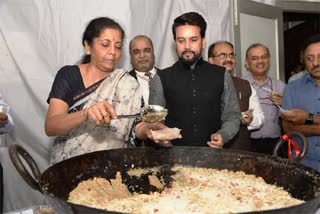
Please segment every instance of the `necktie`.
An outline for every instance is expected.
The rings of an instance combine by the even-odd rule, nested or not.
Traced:
[[[152,78],[152,73],[151,72],[147,72],[144,74],[147,78],[148,77],[149,80],[153,79]]]

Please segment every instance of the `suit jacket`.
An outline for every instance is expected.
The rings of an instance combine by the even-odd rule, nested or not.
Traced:
[[[150,139],[144,140],[140,140],[138,139],[136,140],[137,144],[136,146],[139,147],[151,146],[152,147],[162,147],[160,146],[151,140]],[[133,69],[128,73],[132,76],[136,79],[137,79],[137,77],[136,73],[134,69]],[[157,68],[155,68],[158,73],[159,69]]]
[[[128,73],[135,78],[136,80],[137,78],[137,77],[136,73],[134,69],[133,69]]]

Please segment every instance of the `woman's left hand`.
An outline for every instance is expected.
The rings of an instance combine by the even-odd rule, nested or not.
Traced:
[[[169,140],[154,140],[151,131],[152,130],[161,130],[168,127],[163,124],[163,123],[158,122],[152,123],[142,122],[138,124],[137,124],[135,128],[136,137],[142,140],[149,139],[153,140],[157,143],[158,143],[164,146],[171,146],[171,144]]]
[[[144,140],[150,138],[148,139],[152,139],[152,135],[151,130],[160,130],[168,127],[163,124],[164,123],[157,122],[153,123],[141,122],[140,123],[136,125],[135,130],[136,135],[138,139]]]

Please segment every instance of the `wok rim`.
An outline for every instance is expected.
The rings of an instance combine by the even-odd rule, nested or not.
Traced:
[[[105,210],[95,208],[77,204],[72,203],[60,198],[49,192],[45,189],[42,183],[45,179],[46,174],[53,170],[62,166],[67,162],[74,162],[80,159],[97,155],[98,154],[107,152],[108,153],[119,151],[142,150],[145,152],[150,150],[172,150],[170,149],[179,150],[186,149],[190,150],[195,149],[200,149],[207,150],[213,148],[201,147],[177,146],[175,147],[157,147],[159,148],[151,147],[144,147],[126,148],[122,148],[109,150],[105,150],[97,151],[73,157],[69,159],[64,160],[51,166],[44,171],[41,175],[39,181],[39,185],[44,195],[48,195],[52,197],[56,198],[72,206],[84,207],[85,208],[106,212]],[[308,176],[316,176],[320,181],[320,172],[316,171],[316,170],[296,162],[290,161],[286,159],[275,156],[264,154],[245,151],[239,150],[213,149],[219,153],[226,153],[231,154],[231,156],[243,155],[243,157],[247,157],[256,158],[257,160],[262,159],[266,160],[271,163],[272,162],[279,165],[283,164],[303,171],[303,172],[307,172]],[[301,208],[306,207],[311,204],[315,204],[318,208],[320,205],[320,184],[318,188],[319,190],[318,195],[311,199],[306,201],[303,203],[298,205],[287,207],[282,208],[265,210],[250,212],[242,212],[245,213],[264,213],[283,212],[293,210],[297,208]],[[120,212],[116,212],[110,211],[113,213],[122,213]],[[316,211],[317,209],[313,210]]]

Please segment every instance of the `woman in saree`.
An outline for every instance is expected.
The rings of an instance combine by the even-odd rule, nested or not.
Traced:
[[[51,151],[50,164],[54,164],[71,157],[94,151],[128,147],[133,147],[135,138],[143,140],[151,137],[150,129],[157,130],[167,127],[160,123],[148,123],[140,122],[138,125],[134,119],[117,119],[117,115],[128,114],[134,114],[139,113],[142,105],[142,96],[140,92],[138,82],[133,78],[124,70],[115,68],[121,56],[123,42],[125,34],[121,26],[112,19],[105,17],[102,17],[91,20],[83,34],[82,43],[86,52],[79,65],[64,66],[57,73],[55,78],[47,101],[49,105],[46,117],[45,126],[45,131],[48,136],[58,136],[55,140]]]

